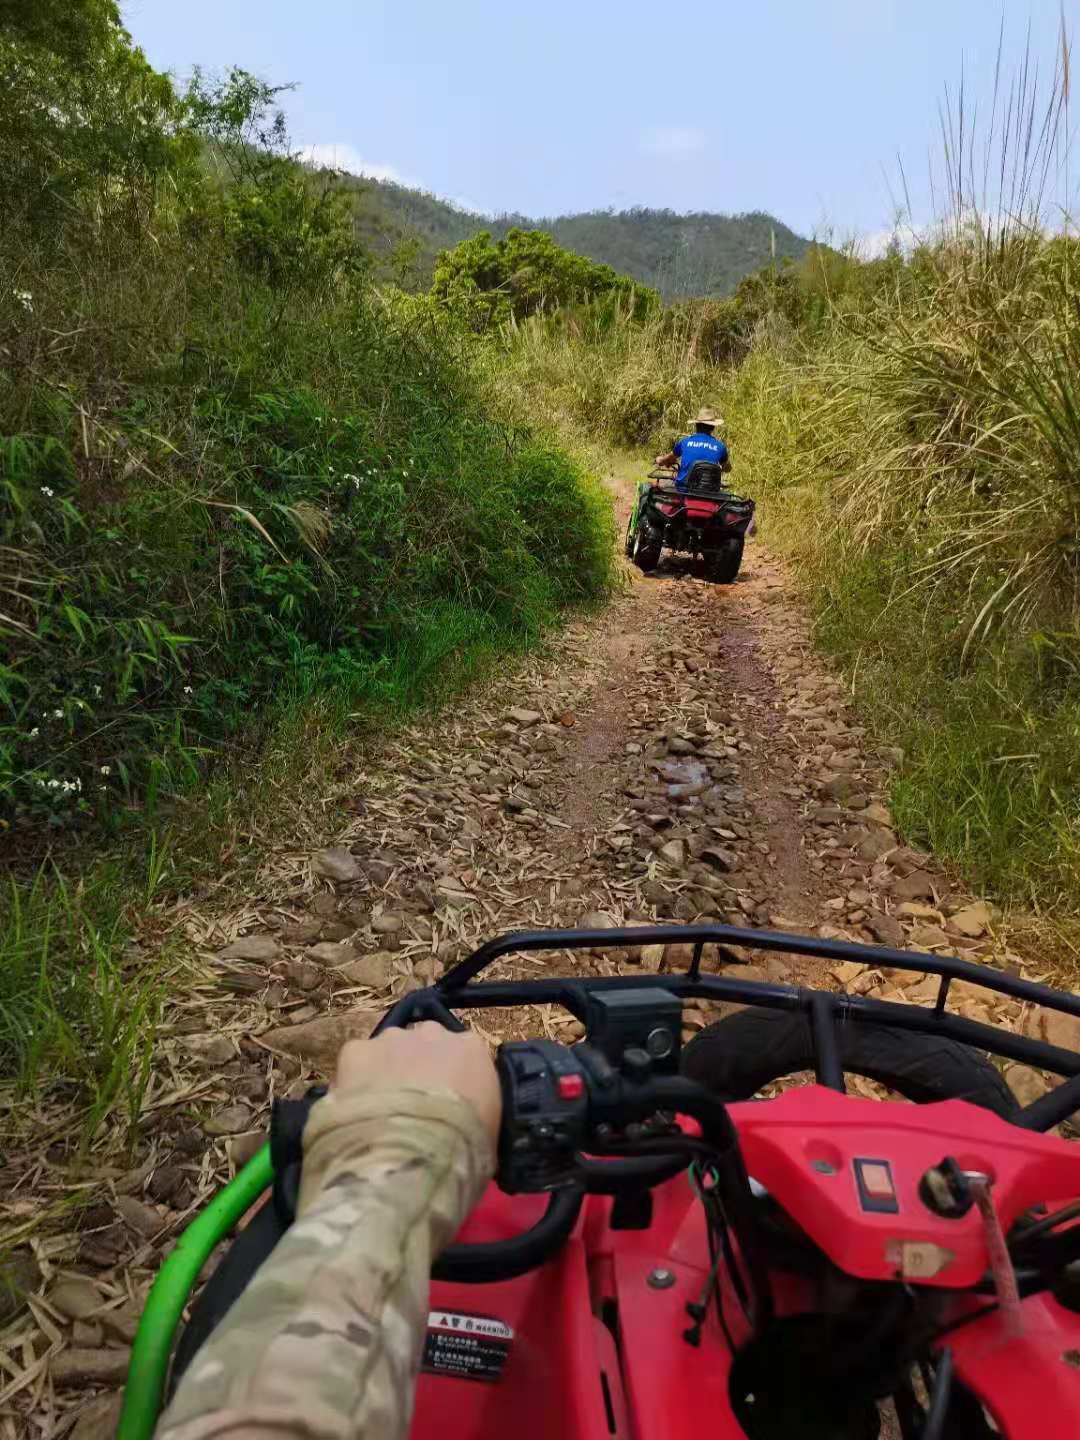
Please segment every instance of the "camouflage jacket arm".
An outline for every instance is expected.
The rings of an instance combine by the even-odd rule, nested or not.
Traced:
[[[431,1262],[475,1204],[494,1169],[493,1146],[471,1106],[451,1093],[401,1089],[328,1096],[314,1106],[304,1133],[305,1158],[297,1219],[191,1364],[157,1430],[158,1440],[323,1440],[405,1440],[411,1416],[414,1385],[426,1323]]]

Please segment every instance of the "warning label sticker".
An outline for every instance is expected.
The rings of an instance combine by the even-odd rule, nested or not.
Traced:
[[[499,1380],[510,1352],[514,1331],[502,1321],[492,1317],[433,1309],[429,1314],[421,1368],[427,1373],[488,1381]]]

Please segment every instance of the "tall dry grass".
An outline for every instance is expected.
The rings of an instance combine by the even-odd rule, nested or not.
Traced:
[[[733,381],[729,405],[736,458],[746,460],[762,497],[764,527],[794,556],[816,602],[820,636],[848,666],[854,690],[879,732],[903,743],[908,757],[893,798],[908,835],[957,860],[1003,896],[1062,914],[1080,910],[1080,244],[1069,215],[1069,50],[1065,38],[1054,76],[1041,91],[1027,59],[1010,85],[998,84],[987,125],[975,127],[962,91],[943,113],[942,217],[885,285],[833,304],[824,339],[801,352],[758,353]]]

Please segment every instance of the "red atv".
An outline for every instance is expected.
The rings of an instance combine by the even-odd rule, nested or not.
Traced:
[[[585,1039],[569,1048],[545,1039],[503,1044],[496,1058],[505,1102],[497,1181],[436,1266],[412,1435],[418,1440],[514,1435],[516,1440],[697,1440],[701,1433],[758,1440],[991,1440],[1076,1440],[1080,1425],[1080,1148],[1044,1133],[1080,1107],[1080,1055],[949,1012],[949,984],[959,979],[1020,1002],[1080,1016],[1080,998],[960,960],[786,934],[704,926],[515,934],[487,944],[436,984],[399,1000],[380,1026],[430,1019],[460,1029],[455,1009],[561,1005],[585,1025]],[[276,1106],[271,1147],[250,1163],[186,1234],[161,1271],[137,1338],[119,1435],[126,1440],[152,1433],[176,1321],[204,1257],[262,1187],[273,1182],[274,1198],[242,1233],[198,1301],[173,1366],[180,1371],[290,1221],[307,1105],[303,1100]],[[740,979],[729,945],[911,969],[941,977],[933,1008]],[[694,947],[687,973],[480,980],[481,973],[513,953],[641,946],[677,940]],[[1021,1110],[984,1051],[1065,1076],[1062,1085]],[[746,1005],[681,1047],[684,1007],[695,998]],[[845,1094],[845,1073],[866,1076],[916,1104],[886,1104]],[[720,975],[701,972],[706,944],[732,964]],[[815,1078],[763,1100],[761,1090],[805,1071]]]
[[[727,487],[724,471],[718,464],[698,460],[688,472],[685,488],[675,487],[672,474],[667,470],[650,471],[649,479],[668,482],[659,485],[639,484],[637,501],[629,521],[624,552],[645,573],[653,571],[660,562],[663,548],[702,557],[705,578],[715,583],[732,583],[740,570],[746,535],[751,531],[756,502],[735,496]]]

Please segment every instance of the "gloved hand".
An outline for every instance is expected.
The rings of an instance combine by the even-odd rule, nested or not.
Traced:
[[[355,1089],[451,1089],[472,1105],[493,1142],[497,1143],[501,1118],[502,1096],[495,1069],[485,1044],[474,1032],[453,1033],[434,1021],[424,1021],[408,1029],[390,1028],[371,1040],[349,1040],[338,1055],[335,1088],[340,1094]]]

